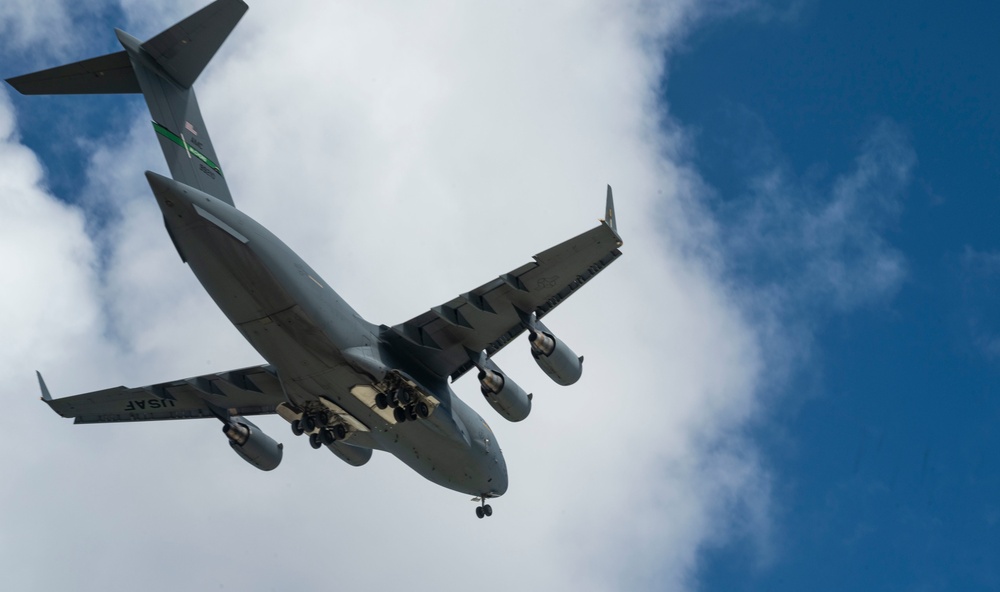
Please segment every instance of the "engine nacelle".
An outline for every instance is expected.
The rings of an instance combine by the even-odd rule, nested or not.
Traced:
[[[229,444],[238,455],[246,461],[257,468],[266,471],[274,470],[281,462],[283,451],[283,444],[276,442],[247,419],[240,417],[232,417],[222,428],[224,433],[229,440]]]
[[[583,357],[579,357],[567,346],[552,334],[538,329],[531,329],[528,336],[531,346],[531,353],[539,367],[555,382],[566,387],[578,381],[582,374],[582,367]]]
[[[529,415],[531,408],[531,395],[527,394],[514,382],[499,372],[484,367],[479,373],[478,377],[481,384],[481,391],[489,403],[498,413],[511,422],[520,422]]]

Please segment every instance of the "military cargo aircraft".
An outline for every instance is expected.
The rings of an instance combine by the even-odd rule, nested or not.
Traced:
[[[234,202],[191,86],[249,7],[241,0],[218,0],[144,43],[116,28],[122,51],[9,79],[11,85],[23,94],[142,93],[152,116],[151,125],[164,153],[172,179],[147,171],[145,175],[164,218],[167,233],[180,256],[235,327],[266,360],[267,364],[135,388],[117,387],[53,400],[39,372],[42,399],[58,414],[81,423],[217,418],[232,449],[247,462],[264,471],[275,469],[282,459],[283,446],[261,431],[247,416],[276,413],[289,422],[294,435],[306,435],[312,448],[325,447],[351,466],[365,465],[375,450],[391,453],[429,481],[475,497],[477,517],[493,514],[487,500],[503,495],[508,487],[507,467],[496,438],[485,421],[453,392],[448,383],[475,369],[485,399],[505,419],[516,422],[528,417],[533,400],[491,358],[521,334],[527,333],[530,353],[541,369],[559,385],[571,385],[581,377],[583,361],[540,320],[621,255],[611,189],[607,189],[605,217],[598,226],[536,255],[534,260],[393,327],[373,324],[360,317],[311,267],[267,229],[234,207]]]

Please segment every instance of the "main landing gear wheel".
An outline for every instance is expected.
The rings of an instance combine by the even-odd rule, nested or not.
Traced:
[[[309,434],[309,443],[313,449],[319,449],[322,445],[320,438],[319,432]]]
[[[317,427],[314,418],[308,415],[304,415],[299,422],[300,427],[303,432],[311,432]]]
[[[296,419],[291,422],[291,432],[296,436],[301,436],[304,432],[301,425],[300,420]]]
[[[424,402],[421,402],[416,405],[416,410],[418,415],[423,418],[427,418],[429,416],[430,412],[429,406]]]
[[[395,407],[393,414],[396,421],[400,423],[405,422],[407,418],[407,414],[404,409],[399,407]]]
[[[383,393],[378,393],[375,398],[375,403],[378,409],[382,410],[386,409],[389,405],[388,397]]]
[[[411,395],[406,389],[401,388],[396,391],[396,397],[402,406],[408,405],[411,401]]]
[[[328,445],[333,443],[337,439],[332,431],[328,429],[324,429],[319,432],[320,436],[319,439],[322,444]]]
[[[343,424],[337,424],[331,428],[332,436],[337,440],[343,440],[347,435],[347,430]]]

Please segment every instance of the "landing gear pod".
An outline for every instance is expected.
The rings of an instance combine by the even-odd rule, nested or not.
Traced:
[[[371,458],[373,454],[372,449],[355,446],[341,441],[335,441],[326,445],[329,450],[336,456],[351,466],[360,467],[367,463]]]
[[[229,440],[229,444],[238,455],[246,461],[257,468],[266,471],[274,470],[281,462],[283,451],[283,445],[274,441],[250,421],[241,417],[235,416],[223,425],[223,432]]]

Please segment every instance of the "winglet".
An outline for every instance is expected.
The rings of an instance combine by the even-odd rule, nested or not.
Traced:
[[[41,392],[41,399],[54,411],[62,417],[67,417],[56,408],[53,403],[53,400],[49,391],[40,372],[36,370],[36,374],[38,379]]]
[[[52,398],[48,389],[40,372],[36,370],[36,373],[38,380],[41,392],[41,399],[47,403],[51,403]]]
[[[605,218],[603,220],[604,223],[609,226],[611,230],[617,234],[617,226],[613,198],[612,188],[609,183],[607,187],[607,194]]]

